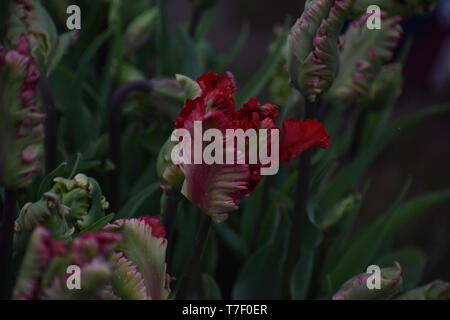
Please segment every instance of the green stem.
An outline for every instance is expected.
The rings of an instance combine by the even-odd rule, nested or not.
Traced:
[[[359,109],[356,118],[355,127],[353,132],[353,136],[352,143],[350,149],[350,160],[352,160],[357,156],[360,149],[361,140],[364,130],[364,126],[368,115],[368,111],[367,108]]]
[[[193,250],[184,273],[181,279],[178,291],[177,290],[176,299],[179,300],[185,300],[190,298],[190,296],[192,285],[198,274],[202,256],[206,246],[211,225],[211,217],[205,214],[202,214],[199,227],[197,233]]]
[[[130,93],[138,91],[150,93],[153,89],[153,85],[152,81],[131,81],[119,87],[112,97],[108,106],[109,126],[109,147],[110,159],[116,167],[111,171],[110,178],[110,193],[109,200],[111,204],[111,209],[116,212],[118,211],[120,203],[120,151],[121,147],[120,142],[120,118],[123,103]]]
[[[295,201],[290,230],[287,254],[284,264],[282,285],[284,299],[290,299],[290,283],[291,275],[300,255],[301,243],[305,222],[307,215],[307,206],[311,172],[311,165],[314,149],[311,148],[300,155],[298,165],[298,173],[297,184],[295,194]],[[306,103],[304,119],[313,119],[315,115],[318,104]]]
[[[166,211],[163,222],[165,227],[166,233],[166,238],[168,242],[168,246],[166,252],[167,264],[169,268],[171,266],[173,246],[173,236],[175,227],[177,211],[178,207],[179,200],[173,197],[169,196],[167,200]]]
[[[14,222],[16,218],[16,213],[17,191],[11,190],[5,190],[5,196],[4,211],[1,223],[0,234],[0,257],[1,261],[0,266],[0,300],[10,300],[12,295],[13,280],[12,257],[13,246],[14,226]]]

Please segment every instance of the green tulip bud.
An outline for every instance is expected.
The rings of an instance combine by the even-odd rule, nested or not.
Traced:
[[[396,300],[450,300],[450,283],[437,280],[431,283],[415,289],[409,291],[399,296]]]
[[[311,102],[315,102],[316,98],[324,93],[330,88],[334,81],[339,69],[338,40],[339,35],[353,3],[353,0],[308,0],[305,5],[305,9],[302,15],[296,22],[292,28],[288,37],[287,60],[287,67],[292,84]]]
[[[368,289],[367,281],[370,277],[377,276],[372,274],[364,273],[354,277],[343,284],[337,293],[333,296],[333,300],[374,300],[389,299],[396,295],[401,291],[403,282],[402,277],[403,269],[397,261],[392,268],[381,268],[380,283],[380,288]]]
[[[9,9],[9,13],[5,28],[7,41],[13,46],[17,45],[21,35],[25,35],[29,38],[31,54],[35,60],[41,63],[41,60],[45,64],[47,73],[50,74],[56,67],[76,35],[75,31],[68,32],[59,36],[55,25],[51,17],[39,0],[12,0]]]
[[[51,233],[54,238],[70,239],[74,233],[84,229],[104,216],[105,210],[109,207],[105,199],[101,194],[101,190],[97,182],[93,179],[88,177],[83,174],[78,174],[72,179],[56,178],[53,180],[55,183],[52,189],[44,194],[42,199],[35,203],[28,203],[23,207],[15,224],[15,230],[18,236],[31,232],[38,224],[44,225]]]
[[[171,153],[173,148],[178,142],[173,142],[169,139],[164,145],[161,149],[157,161],[157,172],[158,176],[161,180],[161,187],[166,194],[170,196],[175,196],[179,195],[185,179],[184,175],[180,168],[172,163],[171,157]]]

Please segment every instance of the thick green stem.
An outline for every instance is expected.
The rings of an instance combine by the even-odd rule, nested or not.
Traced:
[[[201,218],[195,241],[195,244],[192,253],[180,282],[179,288],[176,295],[176,300],[185,300],[190,298],[190,296],[192,285],[198,274],[202,256],[207,243],[209,233],[211,225],[211,218],[207,215],[203,214]]]
[[[197,6],[194,6],[192,15],[189,27],[189,33],[192,38],[195,37],[197,28],[203,15],[203,10],[198,8]]]
[[[5,196],[4,211],[1,223],[0,234],[0,300],[10,300],[12,295],[13,280],[12,259],[14,229],[14,222],[16,218],[16,211],[17,191],[11,190],[5,190]]]
[[[120,141],[120,118],[123,103],[130,93],[138,91],[150,93],[153,89],[153,85],[152,81],[132,81],[121,86],[113,95],[108,106],[109,126],[109,147],[110,159],[115,166],[114,170],[111,171],[110,178],[110,191],[109,200],[113,211],[117,212],[120,204],[120,148],[121,150]]]
[[[290,299],[290,283],[291,275],[300,255],[301,241],[303,234],[304,226],[307,215],[307,205],[311,172],[311,163],[314,149],[309,149],[302,153],[299,158],[298,167],[298,173],[297,184],[295,192],[295,201],[290,230],[287,254],[284,264],[282,285],[284,299]],[[318,104],[312,104],[306,103],[304,119],[313,119],[315,115]]]

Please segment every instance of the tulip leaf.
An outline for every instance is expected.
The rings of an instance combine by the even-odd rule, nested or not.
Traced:
[[[251,98],[251,97],[256,96],[262,91],[269,80],[273,72],[276,68],[279,62],[282,57],[283,51],[286,41],[289,28],[289,19],[287,19],[284,28],[283,32],[278,38],[275,44],[275,48],[263,65],[259,70],[242,90],[236,100],[236,105],[240,106]]]
[[[222,300],[222,295],[220,290],[218,286],[213,277],[212,277],[208,274],[203,274],[201,278],[202,280],[202,300]]]
[[[117,218],[131,218],[139,216],[139,210],[145,201],[152,195],[156,192],[160,190],[160,183],[156,182],[144,189],[140,192],[129,199],[122,207],[117,214]]]
[[[275,228],[271,240],[263,247],[257,250],[247,261],[242,268],[236,281],[233,290],[233,299],[278,299],[281,294],[281,287],[282,263],[286,247],[289,225],[283,218],[279,215],[275,224]]]
[[[357,237],[351,241],[347,249],[330,273],[330,279],[332,287],[332,291],[334,292],[348,279],[354,275],[363,272],[370,265],[374,263],[373,259],[388,234],[388,227],[392,222],[399,207],[408,190],[409,190],[410,182],[408,182],[403,189],[397,199],[382,219],[378,220],[369,227],[369,229],[361,233],[359,237]]]
[[[302,300],[307,298],[308,290],[310,285],[313,272],[314,264],[314,259],[315,253],[313,249],[306,249],[301,252],[299,260],[294,268],[293,273],[291,277],[291,295],[292,299],[297,300]]]
[[[88,232],[92,232],[94,233],[99,231],[110,222],[112,221],[114,217],[114,213],[112,213],[105,216],[98,220],[94,223],[79,232],[78,236],[84,233]]]
[[[429,108],[423,111],[403,117],[393,123],[385,129],[383,134],[379,138],[375,140],[373,144],[346,166],[328,183],[327,187],[321,195],[318,202],[321,210],[328,210],[344,196],[351,189],[377,157],[394,138],[408,129],[416,125],[433,116],[450,111],[450,106],[437,106],[439,107]]]
[[[232,251],[237,254],[238,257],[243,258],[247,257],[249,254],[249,249],[246,242],[241,235],[232,230],[227,224],[221,223],[214,223],[213,226],[220,238],[223,239],[227,246],[229,246]]]

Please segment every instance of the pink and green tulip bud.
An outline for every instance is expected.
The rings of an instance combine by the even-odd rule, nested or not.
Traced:
[[[104,216],[108,204],[102,195],[101,190],[97,182],[83,174],[77,174],[74,179],[54,178],[55,184],[49,192],[46,192],[41,200],[35,203],[28,203],[23,207],[15,224],[15,230],[18,237],[23,234],[28,234],[40,223],[49,230],[54,238],[66,239],[70,239],[75,232],[81,231]]]
[[[375,276],[375,274],[364,273],[353,278],[344,283],[339,290],[333,297],[333,300],[381,300],[390,299],[398,294],[402,289],[402,285],[403,281],[402,276],[403,270],[399,263],[396,262],[393,267],[381,269],[380,282],[380,289],[375,288],[369,289],[368,284],[368,279]]]
[[[131,299],[146,300],[164,300],[168,298],[170,294],[170,288],[169,286],[170,278],[166,271],[165,254],[166,256],[167,241],[165,238],[165,230],[161,221],[157,218],[142,217],[139,219],[121,220],[109,225],[104,228],[105,232],[117,233],[121,233],[123,237],[118,248],[113,256],[115,267],[112,276],[110,291],[109,293],[111,297],[127,300]]]
[[[70,244],[57,240],[52,240],[49,232],[43,226],[38,226],[31,235],[18,276],[14,292],[14,299],[48,299],[52,300],[97,299],[105,299],[114,266],[112,255],[120,242],[121,234],[102,232],[94,233],[85,233]],[[71,281],[68,274],[69,266],[79,267],[80,287],[72,291],[68,286]]]
[[[37,86],[40,76],[34,60],[30,55],[29,42],[27,36],[21,35],[16,49],[7,52],[0,46],[0,135],[0,184],[9,189],[21,189],[27,187],[41,171],[41,163],[43,155],[44,129],[43,123],[45,116],[41,109],[37,93]]]
[[[349,101],[353,101],[367,96],[374,81],[384,64],[392,59],[394,51],[397,47],[402,35],[402,29],[400,25],[401,17],[396,17],[388,18],[384,11],[381,16],[382,20],[380,30],[375,29],[371,30],[366,27],[366,22],[370,15],[365,15],[358,21],[352,23],[340,41],[340,60],[341,66],[340,71],[333,85],[328,92],[328,96],[333,99],[339,99]]]
[[[19,42],[20,36],[24,34],[29,38],[31,54],[36,61],[40,62],[41,58],[46,66],[47,73],[51,73],[57,65],[70,44],[75,35],[75,31],[68,32],[59,36],[55,25],[52,19],[44,7],[39,0],[12,0],[10,5],[8,18],[6,22],[6,39],[12,46],[16,46]]]
[[[437,280],[426,285],[409,291],[399,296],[396,300],[450,300],[450,283]]]
[[[360,16],[366,13],[369,6],[373,5],[377,5],[383,10],[387,12],[389,16],[393,16],[397,15],[401,16],[405,18],[417,15],[426,15],[432,13],[435,9],[437,5],[438,1],[436,0],[355,0],[352,10],[352,14],[355,16]]]
[[[287,59],[287,66],[290,78],[293,84],[309,101],[314,102],[316,98],[324,93],[330,88],[334,81],[339,69],[338,41],[339,35],[353,3],[353,0],[308,0],[305,5],[305,9],[302,15],[295,23],[291,30],[288,38]]]

